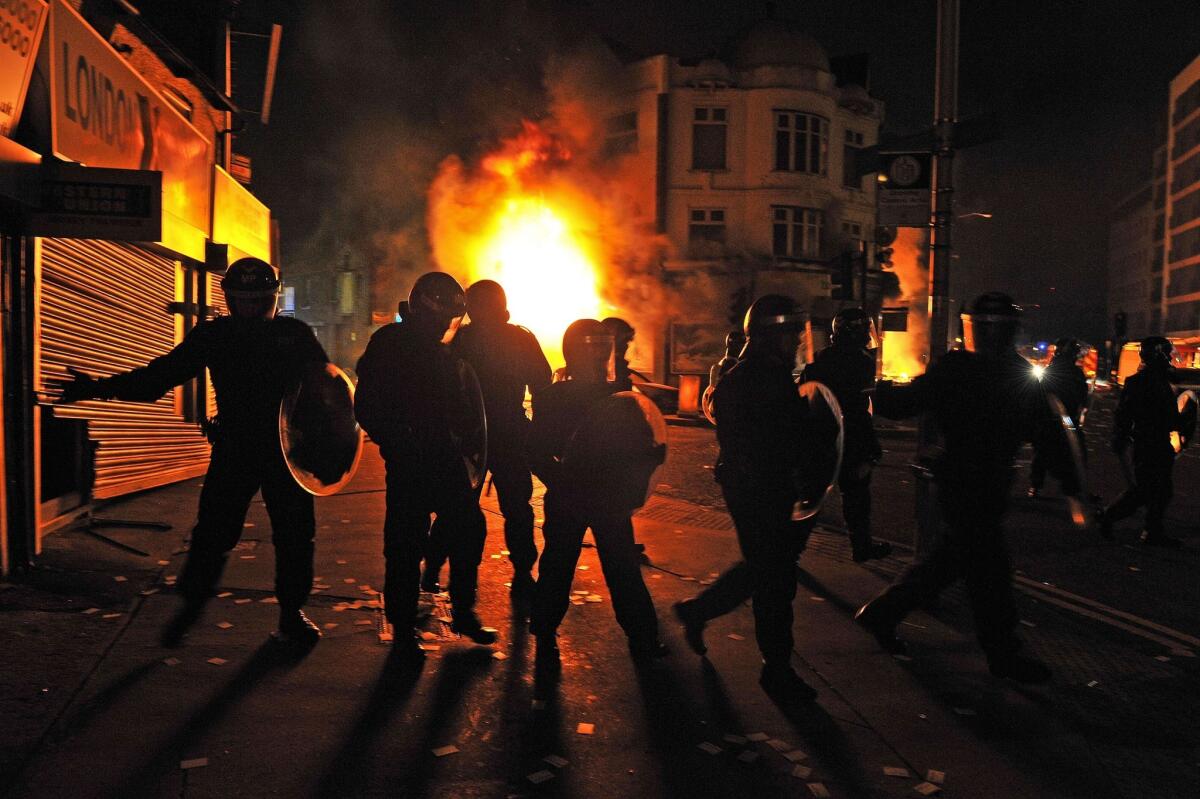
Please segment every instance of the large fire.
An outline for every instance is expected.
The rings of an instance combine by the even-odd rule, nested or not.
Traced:
[[[925,372],[928,344],[928,320],[926,304],[928,293],[928,277],[924,231],[913,228],[900,228],[893,246],[893,268],[899,280],[901,289],[901,305],[908,306],[907,331],[886,332],[883,337],[882,358],[882,371],[885,378],[905,382]]]
[[[605,203],[587,189],[586,182],[572,179],[571,152],[562,142],[532,123],[526,123],[519,134],[506,141],[472,171],[457,157],[446,160],[430,191],[429,231],[437,264],[469,283],[486,278],[499,282],[507,293],[511,318],[533,330],[553,364],[561,363],[561,335],[569,323],[581,317],[600,318],[616,310],[601,297],[602,279],[611,260],[612,216]]]

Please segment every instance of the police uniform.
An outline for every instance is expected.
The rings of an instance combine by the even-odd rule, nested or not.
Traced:
[[[1055,357],[1047,366],[1040,381],[1044,390],[1058,397],[1072,421],[1078,437],[1081,452],[1086,453],[1086,442],[1080,424],[1082,412],[1088,401],[1088,385],[1082,369],[1076,365],[1073,355],[1065,357]],[[1030,476],[1031,494],[1035,494],[1043,486],[1047,469],[1047,454],[1039,447],[1035,447]]]
[[[355,399],[356,416],[365,431],[378,444],[386,466],[386,511],[384,527],[385,581],[384,599],[387,618],[399,630],[410,630],[415,625],[419,595],[420,564],[426,548],[432,513],[445,528],[450,562],[450,596],[456,623],[474,619],[478,567],[481,560],[486,532],[485,522],[461,455],[451,435],[455,414],[467,418],[472,414],[458,380],[458,361],[441,341],[407,320],[384,326],[374,333],[357,367],[359,381]]]
[[[1171,433],[1179,431],[1182,427],[1169,366],[1147,366],[1126,379],[1114,417],[1113,446],[1120,456],[1132,441],[1133,483],[1104,514],[1103,523],[1106,530],[1114,523],[1131,515],[1145,505],[1145,542],[1177,544],[1177,539],[1167,537],[1163,531],[1163,517],[1173,494],[1172,472],[1176,453],[1171,443]]]
[[[488,465],[504,519],[505,542],[514,571],[517,575],[528,575],[538,558],[534,537],[534,515],[529,503],[532,496],[532,480],[527,451],[529,426],[524,407],[525,391],[536,392],[550,383],[551,369],[535,336],[526,328],[508,323],[490,324],[475,322],[464,326],[456,334],[451,345],[452,352],[472,366],[477,376],[483,396],[488,428]],[[435,523],[426,562],[426,581],[438,573],[445,559],[442,525]]]
[[[569,607],[571,587],[586,530],[591,527],[606,582],[610,590],[615,614],[635,654],[658,655],[657,620],[652,600],[643,580],[630,515],[625,510],[610,516],[586,514],[567,497],[561,458],[573,433],[595,405],[615,392],[613,383],[568,380],[549,385],[534,394],[530,449],[534,471],[547,486],[545,498],[544,545],[529,630],[542,641],[553,638]]]
[[[803,372],[802,382],[816,381],[827,385],[834,393],[842,410],[844,430],[844,450],[838,484],[842,497],[843,514],[856,558],[861,560],[868,556],[872,547],[871,528],[871,499],[870,486],[872,465],[880,459],[882,452],[875,433],[866,391],[875,385],[875,359],[860,347],[835,344],[822,350]]]
[[[275,591],[282,612],[298,611],[306,601],[312,586],[315,523],[313,498],[294,481],[283,458],[279,438],[279,410],[282,397],[296,386],[305,369],[324,366],[328,358],[310,328],[299,320],[283,316],[266,319],[221,317],[199,323],[174,350],[133,371],[97,380],[92,394],[98,398],[153,402],[175,387],[209,368],[220,414],[214,426],[212,455],[200,497],[197,523],[192,535],[188,556],[177,586],[187,602],[200,603],[207,599],[220,577],[227,555],[242,535],[245,516],[253,496],[260,489],[271,523],[276,562]]]

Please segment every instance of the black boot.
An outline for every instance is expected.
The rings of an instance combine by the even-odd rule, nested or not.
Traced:
[[[689,647],[698,655],[705,656],[707,649],[703,635],[705,626],[705,622],[697,617],[693,610],[694,600],[687,600],[673,604],[672,610],[683,626],[685,639]]]
[[[556,635],[538,635],[536,639],[535,666],[535,676],[541,679],[556,677],[561,671],[561,654],[556,642]]]
[[[163,647],[172,648],[180,646],[184,637],[190,629],[199,619],[203,612],[205,603],[201,600],[185,598],[183,606],[176,613],[160,634],[160,642]]]
[[[813,702],[816,698],[817,692],[796,673],[788,661],[765,661],[760,676],[760,684],[766,693],[774,700],[787,702]]]
[[[907,645],[895,635],[895,621],[885,616],[877,599],[862,606],[856,613],[854,618],[856,622],[870,633],[884,650],[893,655],[905,655],[907,651]]]
[[[854,547],[852,557],[855,563],[860,563],[872,559],[880,559],[886,557],[891,554],[892,550],[891,544],[881,541],[872,541],[864,547]]]
[[[514,571],[511,583],[510,594],[514,602],[521,602],[526,603],[531,601],[536,587],[536,583],[533,578],[529,570]]]
[[[634,661],[641,663],[651,662],[655,659],[667,656],[670,650],[655,636],[644,638],[630,638],[628,642],[629,651]]]
[[[451,630],[456,633],[467,637],[477,644],[486,645],[494,644],[497,639],[497,631],[493,628],[484,627],[478,617],[473,611],[463,613],[456,613],[451,624]]]
[[[278,643],[301,648],[312,648],[322,636],[320,628],[305,615],[301,609],[288,610],[280,609],[279,629],[272,634],[272,638]]]
[[[421,580],[420,587],[422,591],[433,594],[437,594],[442,591],[439,580],[439,575],[440,569],[436,570],[426,567]]]
[[[989,671],[995,676],[1003,678],[1009,678],[1021,683],[1036,684],[1048,682],[1052,676],[1050,669],[1042,662],[1033,658],[1014,653],[1004,655],[988,656]]]

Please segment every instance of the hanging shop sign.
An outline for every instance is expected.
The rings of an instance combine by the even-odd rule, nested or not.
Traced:
[[[43,0],[0,0],[0,136],[9,136],[17,126],[32,73],[47,14],[48,4]]]
[[[28,235],[69,238],[138,241],[158,241],[162,234],[162,174],[156,171],[111,169],[52,162],[42,162],[38,209],[25,215],[24,232]]]
[[[881,165],[879,175],[877,223],[882,226],[927,228],[930,223],[932,155],[928,152],[906,152],[902,153],[880,153]]]
[[[52,100],[53,149],[58,157],[96,167],[157,171],[162,173],[162,233],[159,241],[167,248],[201,261],[204,257],[204,242],[210,230],[211,143],[151,87],[65,0],[55,0],[51,8],[47,54]]]
[[[228,173],[218,166],[214,166],[213,181],[214,198],[212,240],[229,245],[228,261],[232,262],[242,257],[249,256],[270,262],[271,256],[271,226],[269,209],[258,199]]]

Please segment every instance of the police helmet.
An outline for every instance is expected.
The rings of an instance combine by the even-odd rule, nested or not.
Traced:
[[[999,354],[1012,347],[1020,324],[1020,309],[1008,295],[1000,292],[988,292],[977,298],[962,314],[964,346],[968,351],[987,354]]]
[[[423,316],[447,323],[454,318],[463,316],[467,311],[464,291],[456,280],[447,273],[434,271],[421,275],[414,284],[409,295],[409,312],[414,318]]]
[[[1078,359],[1083,347],[1078,340],[1072,337],[1061,337],[1055,343],[1055,348],[1054,359],[1066,359],[1073,362]]]
[[[635,329],[625,320],[619,317],[612,316],[601,320],[601,322],[614,339],[614,345],[618,348],[625,346],[635,337]]]
[[[860,307],[852,307],[840,310],[833,318],[831,341],[835,346],[849,346],[863,349],[875,347],[876,339],[874,321],[870,315]]]
[[[228,267],[220,283],[222,290],[227,298],[247,299],[267,297],[277,294],[280,287],[280,281],[275,268],[258,258],[247,257],[238,260]]]
[[[1167,338],[1160,336],[1150,336],[1140,341],[1140,357],[1143,363],[1150,365],[1160,364],[1169,365],[1171,361],[1171,355],[1173,351],[1173,345]]]
[[[500,284],[492,280],[478,280],[467,288],[465,294],[465,299],[467,311],[473,322],[487,322],[491,321],[506,322],[509,318],[506,293]]]
[[[601,322],[594,319],[580,319],[571,323],[563,334],[562,347],[568,373],[577,373],[606,364],[613,352],[613,335]]]
[[[769,294],[756,299],[747,310],[744,320],[743,329],[747,339],[772,331],[799,331],[804,327],[805,316],[797,310],[795,301],[785,295]]]

